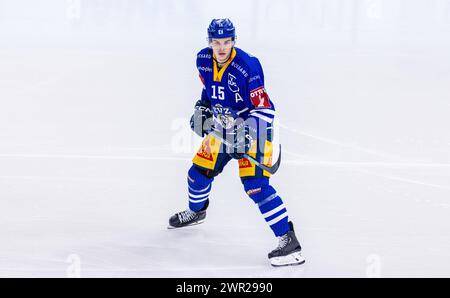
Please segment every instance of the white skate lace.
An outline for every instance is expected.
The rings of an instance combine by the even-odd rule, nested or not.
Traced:
[[[189,209],[182,212],[178,213],[178,217],[181,223],[187,222],[193,219],[194,218],[196,213]]]
[[[289,242],[289,238],[288,234],[286,234],[284,235],[279,238],[279,242],[278,249],[282,249],[282,248],[286,247],[286,246]]]

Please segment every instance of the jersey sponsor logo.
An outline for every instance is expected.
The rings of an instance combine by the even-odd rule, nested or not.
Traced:
[[[230,91],[234,92],[238,92],[239,90],[239,86],[238,86],[236,81],[236,77],[230,73],[228,73],[228,86],[230,90]]]
[[[261,192],[262,188],[260,186],[259,188],[251,189],[247,191],[247,194],[250,196],[255,194]]]
[[[209,54],[198,54],[198,55],[197,57],[201,59],[211,59],[211,55]]]
[[[238,161],[239,163],[239,167],[240,169],[245,168],[251,168],[252,166],[251,162],[247,159],[245,158],[243,158]]]
[[[258,79],[261,79],[260,75],[256,75],[256,76],[251,77],[248,82],[250,83]]]
[[[248,76],[248,74],[244,68],[240,65],[233,61],[231,62],[231,66],[232,66],[242,73],[246,79]]]
[[[271,107],[268,95],[264,87],[262,86],[250,91],[250,98],[253,104],[256,108],[271,108]]]
[[[212,68],[209,67],[199,66],[197,67],[199,71],[210,72],[214,71],[212,69]]]
[[[231,115],[232,113],[229,107],[224,107],[220,104],[217,104],[212,107],[215,114],[222,114]]]
[[[197,153],[197,157],[198,156],[201,158],[211,161],[213,161],[213,157],[211,151],[211,143],[210,145],[211,140],[209,138],[207,141],[202,143],[201,148]]]

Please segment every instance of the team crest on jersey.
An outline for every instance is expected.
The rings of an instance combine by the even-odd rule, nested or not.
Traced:
[[[230,73],[228,73],[228,86],[230,90],[230,91],[234,92],[238,92],[239,90],[239,88],[236,81],[236,77]]]
[[[214,115],[215,113],[215,117],[219,124],[226,129],[227,129],[231,128],[234,124],[235,118],[234,118],[232,109],[228,107],[224,107],[219,104],[217,104],[213,106]]]
[[[234,118],[232,116],[220,114],[217,117],[219,121],[220,124],[226,129],[231,129],[229,128],[233,127],[234,122]]]
[[[251,101],[256,108],[271,108],[271,107],[268,95],[266,92],[265,88],[262,86],[250,91],[250,97]]]

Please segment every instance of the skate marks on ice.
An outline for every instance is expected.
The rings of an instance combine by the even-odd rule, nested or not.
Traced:
[[[176,189],[158,173],[149,169],[156,167],[180,182],[185,180],[185,172],[177,171],[182,163],[188,169],[189,159],[168,159],[110,158],[47,156],[41,159],[34,155],[2,162],[4,166],[1,177],[4,215],[2,233],[4,239],[10,239],[3,246],[4,257],[1,261],[1,276],[60,276],[65,274],[67,256],[74,253],[81,257],[81,276],[253,277],[350,276],[365,276],[366,260],[372,254],[380,256],[384,276],[445,275],[447,271],[439,265],[448,257],[449,238],[445,236],[449,192],[445,182],[450,175],[447,166],[413,164],[304,161],[304,156],[297,155],[273,178],[289,209],[289,214],[296,222],[307,262],[299,268],[271,268],[267,259],[267,253],[275,243],[270,235],[264,233],[266,227],[249,200],[242,191],[238,179],[232,179],[235,168],[226,170],[221,178],[215,182],[214,202],[205,224],[167,232],[166,223],[170,214],[185,204],[185,188]],[[411,248],[418,243],[428,243],[421,256],[428,261],[416,260]]]

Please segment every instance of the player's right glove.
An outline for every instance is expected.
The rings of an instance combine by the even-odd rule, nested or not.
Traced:
[[[213,116],[210,103],[202,100],[198,100],[195,105],[193,115],[191,116],[190,123],[191,128],[195,133],[201,137],[203,137],[207,134],[212,130]]]

